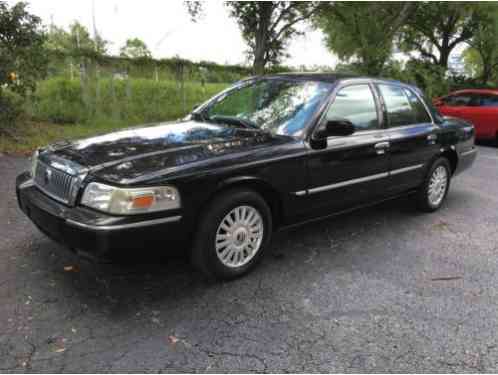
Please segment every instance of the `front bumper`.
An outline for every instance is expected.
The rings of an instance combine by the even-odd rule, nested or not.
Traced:
[[[18,176],[16,182],[16,190],[19,207],[41,231],[49,237],[75,251],[89,254],[99,257],[106,257],[119,251],[143,249],[150,246],[170,244],[185,241],[187,233],[182,222],[182,217],[179,212],[175,212],[168,216],[161,216],[161,212],[154,215],[114,216],[98,212],[81,206],[69,207],[50,198],[33,185],[30,174],[26,172]]]

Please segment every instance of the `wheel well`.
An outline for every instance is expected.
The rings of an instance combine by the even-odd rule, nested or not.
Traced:
[[[455,171],[458,163],[458,158],[457,154],[455,150],[449,149],[451,150],[446,150],[440,155],[448,159],[450,163],[452,175]]]
[[[273,226],[275,228],[281,224],[283,217],[283,206],[281,198],[278,192],[268,184],[262,181],[250,179],[252,180],[243,180],[232,182],[222,186],[211,195],[206,205],[218,195],[235,188],[246,188],[254,191],[261,195],[270,208],[272,214]]]

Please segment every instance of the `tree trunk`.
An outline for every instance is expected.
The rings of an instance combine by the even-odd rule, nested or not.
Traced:
[[[258,75],[264,74],[265,67],[267,62],[267,52],[269,40],[269,30],[271,23],[271,19],[273,11],[273,4],[270,2],[257,2],[258,10],[258,14],[257,29],[254,48],[254,56],[253,69],[255,74]]]
[[[439,65],[444,68],[446,69],[448,68],[449,56],[451,52],[451,49],[449,45],[449,36],[444,34],[441,47],[439,50],[440,57],[439,58]]]
[[[486,85],[491,77],[492,71],[490,64],[483,61],[483,70],[481,80],[483,85]]]

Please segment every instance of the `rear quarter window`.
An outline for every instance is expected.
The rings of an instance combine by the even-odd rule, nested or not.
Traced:
[[[415,118],[417,122],[417,123],[421,123],[430,122],[432,121],[430,116],[427,111],[425,106],[416,94],[409,89],[404,88],[404,90],[415,114]]]

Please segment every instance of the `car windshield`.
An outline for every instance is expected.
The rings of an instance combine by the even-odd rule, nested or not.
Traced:
[[[299,136],[315,111],[330,91],[332,84],[324,82],[304,81],[298,81],[283,79],[260,79],[228,91],[207,108],[202,114],[203,120],[222,123],[235,126],[254,128],[270,132],[274,134]]]

